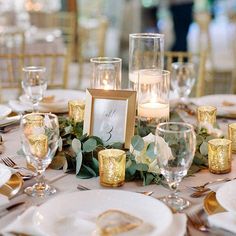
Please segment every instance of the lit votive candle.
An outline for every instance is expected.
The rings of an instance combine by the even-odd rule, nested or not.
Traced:
[[[26,136],[28,136],[34,133],[34,129],[37,128],[42,127],[44,124],[44,120],[43,116],[39,115],[35,115],[34,113],[30,114],[26,117],[26,122],[24,126],[24,132]]]
[[[228,127],[228,137],[232,142],[232,152],[236,153],[236,123],[231,123],[233,124],[229,124]]]
[[[75,123],[80,122],[82,122],[84,119],[84,115],[85,103],[83,101],[77,100],[72,100],[68,102],[69,118],[75,122]]]
[[[99,165],[100,184],[104,186],[110,186],[115,187],[123,185],[125,180],[125,173],[126,155],[125,151],[124,151],[117,149],[105,149],[107,150],[103,150],[98,153]]]
[[[216,115],[217,109],[215,107],[211,106],[199,106],[197,109],[197,117],[198,123],[208,123],[212,125],[214,125],[216,122]]]
[[[169,119],[169,104],[160,103],[156,102],[149,102],[151,103],[147,103],[139,104],[138,109],[138,115],[142,117],[153,118],[164,118]]]
[[[48,150],[48,138],[47,136],[43,134],[39,134],[37,135],[33,134],[28,137],[31,152],[36,158],[43,159],[46,157]]]
[[[227,139],[213,139],[209,141],[208,142],[208,157],[209,171],[215,174],[222,174],[227,173],[231,171],[231,162],[232,158],[231,149],[231,141]]]

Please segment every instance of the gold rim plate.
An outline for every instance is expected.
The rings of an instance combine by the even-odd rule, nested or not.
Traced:
[[[204,208],[207,214],[210,215],[226,211],[218,202],[216,198],[216,193],[212,191],[209,193],[208,193],[204,199]]]
[[[23,185],[23,180],[19,174],[15,173],[14,172],[8,182],[3,185],[0,189],[0,194],[7,196],[9,198],[11,198],[17,194],[21,189]]]

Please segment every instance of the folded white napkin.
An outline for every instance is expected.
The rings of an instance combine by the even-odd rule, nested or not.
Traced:
[[[46,112],[61,113],[66,112],[68,111],[67,102],[59,103],[53,103],[49,104],[45,103],[40,103],[39,106],[39,111],[42,112]],[[28,103],[24,103],[20,101],[14,100],[10,100],[9,102],[9,106],[10,106],[12,110],[18,113],[22,113],[26,111],[28,112],[32,111],[32,105],[31,105]]]
[[[4,205],[8,203],[9,203],[9,199],[4,195],[0,194],[0,206]]]
[[[37,225],[37,221],[33,221],[35,211],[38,207],[30,207],[21,215],[17,217],[17,219],[0,231],[4,236],[8,236],[10,232],[14,232],[40,236],[62,235],[66,235],[77,236],[78,234],[78,228],[80,232],[79,236],[87,236],[91,235],[91,232],[95,232],[92,235],[98,236],[95,231],[96,227],[95,222],[96,216],[92,214],[84,212],[75,212],[70,215],[65,217],[61,216],[58,220],[56,225],[53,226],[50,224],[47,225],[47,230],[43,229],[42,227]],[[165,232],[160,236],[173,236],[171,235],[180,236],[184,236],[185,232],[187,219],[185,214],[175,214],[173,217],[173,221],[171,225],[166,232]],[[45,230],[45,232],[42,231]]]
[[[7,166],[0,163],[0,187],[6,183],[10,178],[12,174],[11,170]]]
[[[210,225],[213,226],[221,228],[227,230],[231,232],[236,233],[236,214],[231,212],[222,212],[224,213],[219,213],[212,215],[208,216],[208,220]]]
[[[32,106],[28,104],[25,104],[17,100],[11,100],[9,101],[9,105],[12,109],[12,110],[18,113],[22,113],[26,111],[32,111]]]

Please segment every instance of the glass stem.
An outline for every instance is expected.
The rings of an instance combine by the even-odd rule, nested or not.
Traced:
[[[39,166],[38,171],[37,169],[37,173],[36,182],[37,180],[36,186],[37,190],[44,190],[46,187],[45,179],[44,174],[44,170],[43,168]]]
[[[38,112],[38,108],[39,102],[34,102],[33,105],[33,111],[34,113]]]
[[[173,198],[177,198],[178,196],[178,192],[179,182],[175,182],[173,183],[169,183],[169,186],[172,191],[170,195],[172,199]]]

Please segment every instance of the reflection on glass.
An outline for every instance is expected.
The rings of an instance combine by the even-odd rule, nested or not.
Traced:
[[[30,133],[25,131],[29,129],[29,117],[33,118],[31,113],[23,116],[21,122],[21,141],[23,150],[26,157],[30,162],[31,165],[36,169],[37,173],[37,183],[32,186],[25,189],[26,193],[31,196],[43,196],[52,194],[56,192],[55,188],[45,183],[44,176],[43,174],[45,170],[51,162],[55,154],[58,147],[59,133],[59,126],[57,116],[50,113],[34,113],[34,117],[41,117],[41,122],[40,127],[31,127]]]

